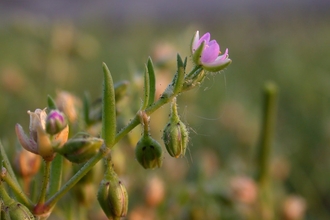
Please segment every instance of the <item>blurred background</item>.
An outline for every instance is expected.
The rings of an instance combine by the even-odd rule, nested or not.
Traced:
[[[175,160],[166,156],[162,169],[144,171],[134,159],[133,147],[141,131],[138,127],[114,154],[117,171],[127,184],[130,200],[128,219],[257,219],[255,214],[259,208],[256,204],[257,190],[254,174],[258,168],[255,163],[262,118],[262,91],[265,83],[271,81],[277,84],[279,90],[278,109],[271,160],[273,205],[276,219],[330,219],[330,213],[330,12],[330,2],[325,0],[264,1],[259,0],[205,1],[166,1],[136,0],[131,2],[98,0],[94,1],[19,1],[0,1],[0,138],[5,147],[14,151],[17,144],[14,127],[17,122],[27,129],[29,121],[27,110],[46,107],[48,94],[54,97],[66,90],[81,100],[86,90],[94,100],[101,96],[102,62],[106,62],[115,81],[127,80],[131,81],[128,97],[142,91],[141,76],[144,65],[150,55],[157,67],[157,87],[164,88],[175,72],[176,53],[189,58],[189,43],[196,30],[211,33],[211,38],[217,40],[223,50],[229,47],[229,54],[233,62],[225,71],[208,77],[202,86],[179,97],[179,109],[182,119],[190,128],[190,143],[185,158]],[[169,108],[165,107],[151,119],[153,135],[161,142],[162,130],[166,123]],[[124,106],[122,120],[123,125],[140,105],[138,98],[133,100],[136,107],[129,112]],[[53,219],[67,219],[58,211]]]

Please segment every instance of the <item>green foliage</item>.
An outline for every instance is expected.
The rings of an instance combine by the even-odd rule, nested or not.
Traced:
[[[211,32],[213,37],[220,40],[222,49],[228,47],[233,63],[226,72],[217,77],[208,76],[200,88],[184,97],[177,97],[182,107],[179,111],[183,115],[182,120],[191,127],[191,142],[188,146],[186,159],[175,160],[165,155],[164,168],[145,175],[145,170],[136,168],[136,164],[123,159],[119,159],[117,170],[130,177],[128,181],[135,182],[128,189],[130,197],[130,212],[141,212],[141,203],[144,208],[156,204],[157,217],[165,219],[175,216],[179,219],[190,219],[194,216],[206,215],[211,219],[239,219],[241,215],[238,205],[231,196],[230,185],[233,176],[252,175],[255,170],[255,149],[260,131],[261,109],[261,90],[265,81],[271,80],[277,83],[280,92],[278,114],[272,164],[273,191],[282,202],[289,194],[297,194],[305,198],[308,204],[307,218],[312,219],[325,219],[330,216],[329,209],[330,181],[326,173],[330,173],[329,150],[330,92],[329,81],[330,33],[327,19],[296,22],[280,19],[263,23],[255,18],[246,19],[244,26],[239,19],[217,25],[218,33]],[[93,99],[100,98],[102,77],[100,63],[104,60],[110,68],[115,82],[129,78],[141,79],[143,66],[138,66],[133,70],[127,67],[130,59],[137,63],[144,62],[156,49],[146,46],[157,39],[171,39],[182,55],[188,55],[187,46],[191,36],[174,28],[151,31],[131,30],[114,33],[103,32],[101,28],[87,28],[83,30],[66,24],[59,24],[41,28],[37,23],[31,26],[23,25],[10,25],[0,29],[0,42],[7,42],[0,47],[0,122],[0,138],[9,140],[5,147],[15,150],[14,124],[20,122],[27,127],[29,118],[26,111],[47,105],[46,94],[56,97],[54,93],[57,89],[70,91],[82,98],[85,91],[89,91]],[[148,192],[153,186],[150,180],[154,175],[163,182],[163,187],[166,192],[165,199],[158,203],[150,199]],[[131,147],[138,136],[133,131],[122,149],[114,149],[113,157],[124,155],[134,161],[134,151]],[[171,70],[176,70],[175,64],[152,57],[155,70],[164,70],[164,66]],[[153,137],[161,136],[161,130],[167,122],[161,118],[151,120],[154,132]],[[118,127],[122,126],[133,113],[121,108],[122,116],[118,118]],[[60,42],[57,33],[74,31],[74,39]],[[136,110],[141,107],[141,99],[130,99],[131,107]],[[167,85],[168,73],[164,71],[162,75],[164,82],[157,82],[156,86]],[[142,91],[132,89],[128,92],[133,95]],[[213,207],[220,207],[220,211],[214,211]],[[169,59],[175,60],[175,54]],[[147,32],[151,37],[145,38]]]

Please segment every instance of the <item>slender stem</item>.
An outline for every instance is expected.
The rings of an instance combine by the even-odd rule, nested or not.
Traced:
[[[120,140],[132,130],[138,125],[140,124],[140,117],[138,112],[135,117],[131,120],[129,124],[120,131],[117,133],[114,144],[118,143],[119,139]],[[146,115],[150,115],[162,106],[166,104],[171,101],[171,100],[175,95],[171,96],[173,97],[161,98],[156,102],[145,110]]]
[[[258,162],[258,166],[259,170],[258,171],[257,178],[258,182],[262,185],[268,185],[270,180],[270,157],[273,140],[275,124],[276,115],[277,107],[277,89],[276,85],[272,83],[268,83],[265,87],[264,96],[264,103],[262,129],[260,144],[257,160]]]
[[[102,146],[99,152],[86,163],[67,183],[63,185],[61,189],[50,198],[46,201],[45,206],[43,211],[46,212],[54,206],[60,198],[64,195],[83,177],[87,174],[89,170],[93,168],[94,165],[106,155],[108,154],[109,148]],[[114,147],[116,143],[117,143],[126,135],[138,125],[140,124],[140,117],[138,112],[133,119],[120,131],[116,135],[113,144],[110,148]],[[169,97],[161,98],[156,102],[152,105],[148,107],[145,111],[146,114],[149,115],[156,111],[158,109],[172,100],[177,94],[173,94],[173,95]],[[105,76],[109,77],[109,73],[105,64],[104,63],[104,68]],[[103,109],[106,111],[106,108]]]
[[[55,205],[57,201],[69,191],[79,180],[87,174],[89,170],[91,170],[98,161],[105,155],[110,151],[103,146],[102,146],[99,152],[86,163],[70,180],[64,184],[62,188],[50,198],[46,201],[45,206],[46,207],[49,209]]]
[[[14,201],[8,194],[5,189],[3,184],[1,182],[0,184],[0,197],[3,202],[5,205],[9,205]]]
[[[50,172],[52,173],[50,173],[49,192],[49,196],[51,196],[55,194],[60,188],[62,182],[63,164],[63,156],[58,154],[53,160]]]
[[[257,158],[258,167],[257,180],[259,185],[260,193],[260,201],[261,213],[262,219],[269,220],[274,218],[274,211],[272,202],[271,187],[270,162],[271,152],[273,140],[277,108],[277,94],[278,94],[276,85],[273,83],[269,83],[265,85],[264,95],[264,111],[261,137],[261,141]]]
[[[45,165],[44,172],[43,180],[42,184],[41,191],[38,203],[39,205],[44,203],[46,199],[47,190],[48,182],[49,184],[50,175],[51,165],[51,161],[45,161]]]
[[[15,174],[13,170],[9,160],[3,146],[1,142],[0,143],[0,148],[1,160],[3,165],[6,169],[9,174],[12,178],[16,185],[20,188],[21,188],[18,182]],[[23,190],[21,189],[20,189],[21,191]]]
[[[194,67],[187,75],[187,77],[189,77],[193,75],[197,70],[201,68],[201,66],[197,65],[195,66]]]
[[[30,209],[33,207],[33,203],[32,202],[23,191],[21,188],[15,181],[7,171],[3,168],[2,172],[1,173],[1,179],[5,181],[13,191],[18,200],[24,205],[28,208]],[[1,185],[0,187],[3,188],[2,184],[0,184]]]
[[[148,116],[145,112],[141,111],[139,112],[140,116],[140,119],[143,126],[143,127],[144,133],[143,131],[144,136],[148,136],[149,134],[149,127]]]

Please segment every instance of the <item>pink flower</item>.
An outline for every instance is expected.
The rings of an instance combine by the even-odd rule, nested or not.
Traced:
[[[208,33],[204,34],[200,39],[199,36],[199,31],[197,31],[192,40],[191,46],[191,50],[195,64],[198,65],[202,66],[205,70],[213,72],[216,72],[221,70],[228,66],[232,61],[229,58],[228,49],[226,49],[224,54],[221,55],[220,48],[219,44],[218,44],[215,39],[210,41],[210,33]]]
[[[26,135],[21,125],[16,124],[15,129],[18,139],[23,148],[35,154],[42,156],[45,160],[50,161],[54,158],[54,152],[53,147],[56,146],[56,147],[61,146],[66,142],[68,138],[68,134],[69,130],[67,125],[58,133],[54,135],[50,136],[46,131],[46,123],[47,115],[46,110],[36,109],[34,112],[28,111],[28,113],[30,116],[30,123],[29,128],[30,132],[30,136]]]

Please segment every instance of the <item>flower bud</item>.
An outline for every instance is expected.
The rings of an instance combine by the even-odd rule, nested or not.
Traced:
[[[27,111],[30,116],[30,123],[29,127],[30,133],[30,138],[25,134],[23,128],[17,123],[15,129],[19,141],[23,148],[31,152],[42,156],[45,161],[50,161],[54,158],[53,145],[54,144],[45,130],[45,126],[47,115],[45,110],[37,109],[36,108],[35,112]]]
[[[145,135],[144,134],[140,140],[139,140],[135,149],[135,152],[136,158],[141,165],[146,169],[151,168],[149,169],[153,169],[157,167],[161,167],[163,158],[162,155],[162,150],[161,145],[148,134]]]
[[[103,143],[103,139],[91,137],[79,137],[68,140],[61,148],[54,148],[54,150],[58,153],[62,155],[71,162],[76,163],[81,163],[85,162],[95,155],[99,150],[101,146]]]
[[[67,125],[67,122],[64,114],[61,112],[57,110],[53,110],[47,115],[46,122],[46,132],[49,134],[54,135],[58,133],[64,129]]]
[[[26,179],[30,178],[36,174],[37,174],[41,165],[41,160],[42,160],[40,156],[32,153],[26,150],[23,149],[16,154],[14,166],[19,174],[24,178],[22,179],[28,178]]]
[[[106,173],[104,178],[100,183],[98,192],[97,197],[100,205],[108,218],[109,219],[117,219],[123,217],[127,215],[128,205],[128,197],[127,192],[125,187],[118,178],[117,174],[111,169],[108,173]]]
[[[183,122],[180,119],[178,115],[176,103],[176,98],[174,98],[171,107],[171,112],[170,119],[163,132],[163,137],[164,143],[169,154],[173,157],[177,158],[181,155],[184,157],[188,142],[188,132],[187,128]]]
[[[33,220],[35,219],[33,215],[28,208],[24,206],[24,205],[16,201],[5,207],[5,215],[9,215],[9,218],[7,219],[18,220]]]
[[[59,91],[56,98],[56,104],[59,110],[63,112],[67,117],[68,121],[71,123],[76,123],[78,119],[78,113],[77,109],[81,104],[78,98],[76,97],[72,94],[68,92],[64,91]]]

